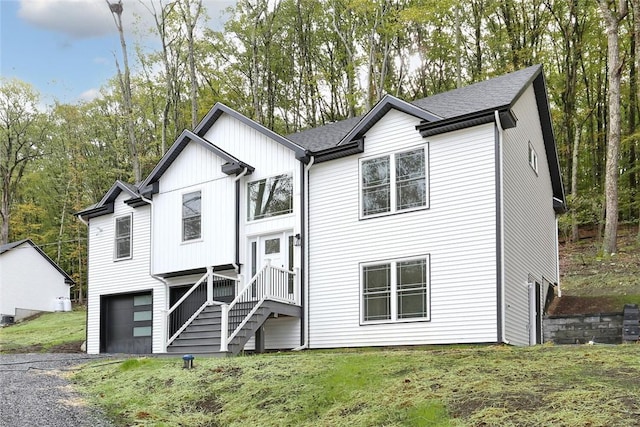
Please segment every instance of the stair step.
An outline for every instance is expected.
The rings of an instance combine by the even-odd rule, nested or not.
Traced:
[[[201,355],[209,356],[224,357],[231,355],[231,352],[220,352],[220,346],[186,346],[177,348],[171,347],[167,348],[167,353],[172,354],[191,354],[196,356]]]
[[[194,326],[209,326],[214,327],[218,329],[220,329],[221,321],[221,319],[206,319],[196,318],[188,327],[193,325]]]
[[[188,329],[181,333],[177,339],[195,339],[216,338],[220,339],[220,331],[210,330],[194,331]]]
[[[218,333],[221,329],[221,325],[219,324],[195,324],[191,323],[183,332],[199,332],[214,331],[218,331]]]
[[[218,346],[219,348],[220,342],[220,337],[214,338],[193,338],[187,337],[185,338],[178,338],[171,343],[170,347],[180,347],[196,345],[209,346]]]
[[[218,312],[208,312],[202,311],[198,316],[198,318],[208,318],[206,319],[215,318],[221,318],[221,314],[218,310]]]

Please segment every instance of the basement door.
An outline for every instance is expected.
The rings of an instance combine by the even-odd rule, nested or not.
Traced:
[[[110,353],[145,354],[152,354],[152,292],[147,292],[105,296],[101,299],[101,352]]]
[[[528,283],[529,315],[529,345],[542,344],[542,316],[541,293],[541,285],[538,281]]]

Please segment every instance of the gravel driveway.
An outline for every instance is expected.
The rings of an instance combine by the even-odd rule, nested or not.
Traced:
[[[69,382],[60,375],[61,371],[70,369],[91,359],[104,359],[104,356],[93,356],[82,354],[42,354],[10,354],[0,355],[0,426],[20,427],[24,426],[71,427],[82,426],[101,427],[112,426],[98,409],[87,405],[71,388]]]

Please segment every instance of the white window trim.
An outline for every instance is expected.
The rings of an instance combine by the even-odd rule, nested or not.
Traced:
[[[295,184],[294,175],[291,171],[274,174],[249,181],[247,180],[244,186],[245,198],[246,203],[245,208],[244,220],[245,224],[253,224],[283,218],[295,216]],[[291,212],[284,213],[277,215],[269,216],[257,219],[249,219],[250,207],[250,201],[249,199],[250,195],[249,186],[254,183],[273,178],[278,176],[286,176],[291,179],[292,191],[291,198],[292,196],[291,208]]]
[[[180,196],[180,205],[179,203],[180,211],[179,215],[180,219],[180,240],[181,244],[188,244],[200,242],[204,240],[203,236],[204,224],[204,213],[203,215],[204,207],[203,201],[204,197],[204,193],[202,188],[196,188],[186,191],[182,192]],[[184,240],[184,218],[182,212],[184,196],[195,192],[200,192],[201,203],[200,204],[200,237],[194,239]]]
[[[391,152],[388,152],[367,157],[363,157],[359,159],[358,181],[358,190],[359,219],[361,220],[381,217],[429,209],[430,207],[430,189],[429,144],[427,143]],[[398,210],[396,206],[397,196],[397,183],[395,169],[395,155],[413,151],[422,147],[424,151],[425,177],[425,205],[404,209]],[[384,157],[389,157],[390,177],[390,196],[389,201],[390,207],[389,211],[376,214],[364,215],[363,190],[362,173],[363,169],[362,164],[366,161]]]
[[[528,161],[530,166],[534,171],[537,176],[539,171],[538,166],[538,156],[536,151],[531,142],[530,140],[528,143]]]
[[[360,321],[361,326],[371,325],[388,324],[405,323],[426,322],[431,320],[431,269],[430,254],[425,254],[410,257],[378,260],[360,263],[359,268],[359,279],[360,285],[359,289]],[[426,306],[427,316],[418,318],[398,318],[397,307],[397,290],[396,267],[399,262],[413,261],[426,260],[426,288],[427,296]],[[365,320],[364,291],[364,287],[363,272],[365,267],[375,265],[380,265],[383,264],[389,264],[391,269],[390,315],[390,319],[376,320]]]
[[[114,243],[113,252],[113,258],[114,262],[132,259],[133,251],[133,213],[122,215],[114,217],[114,236],[113,245]],[[129,217],[129,230],[130,228],[129,237],[129,255],[125,257],[118,257],[117,250],[117,244],[118,238],[117,231],[117,224],[118,220]]]

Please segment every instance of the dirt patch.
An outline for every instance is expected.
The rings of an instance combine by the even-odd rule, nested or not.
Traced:
[[[575,315],[622,312],[618,298],[602,296],[598,297],[587,297],[579,296],[565,295],[560,298],[555,298],[548,308],[548,315]]]
[[[194,403],[195,409],[201,412],[209,414],[219,414],[222,410],[223,405],[219,401],[215,396],[206,396],[200,400],[199,400]]]
[[[447,405],[450,410],[450,414],[455,418],[468,419],[475,413],[489,407],[504,409],[505,412],[517,412],[521,411],[528,412],[539,411],[543,402],[541,395],[532,393],[524,394],[519,393],[517,394],[501,393],[503,394],[489,394],[479,395],[472,397],[457,399]]]
[[[36,344],[32,345],[9,348],[3,347],[0,349],[0,353],[9,354],[41,353],[85,353],[80,349],[84,341],[74,341],[46,347],[40,344]]]

